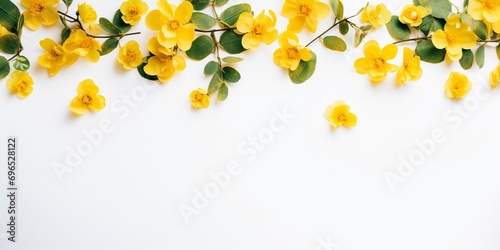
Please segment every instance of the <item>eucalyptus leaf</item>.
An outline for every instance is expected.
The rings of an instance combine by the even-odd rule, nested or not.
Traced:
[[[409,38],[411,34],[411,31],[407,24],[404,24],[400,21],[398,16],[394,15],[393,15],[390,20],[386,25],[388,31],[390,35],[394,38],[398,40],[404,40]]]
[[[215,44],[213,40],[209,36],[205,35],[203,35],[198,37],[194,40],[190,49],[186,51],[186,55],[191,58],[197,60],[201,60],[205,58],[212,53],[213,49],[215,48]]]
[[[241,53],[246,50],[243,46],[242,43],[242,39],[243,35],[236,34],[234,31],[230,30],[226,31],[221,35],[220,40],[220,44],[224,50],[231,54],[237,54]]]
[[[344,41],[344,40],[339,37],[335,36],[327,36],[322,39],[324,46],[332,50],[342,52],[346,51],[347,47],[347,45]]]
[[[474,55],[471,50],[467,49],[465,49],[464,48],[462,57],[459,61],[460,64],[463,69],[467,70],[471,68],[474,62]]]
[[[2,79],[6,77],[10,72],[10,66],[8,61],[4,56],[0,56],[0,79]]]
[[[120,29],[109,20],[103,17],[102,16],[99,20],[99,24],[100,24],[102,29],[108,33],[112,35],[118,35],[121,33]]]
[[[20,15],[20,12],[18,8],[12,1],[8,0],[1,0],[0,3],[0,24],[6,28],[6,29],[12,33],[18,34],[16,29]]]
[[[423,61],[431,63],[439,63],[443,61],[444,61],[446,54],[446,50],[444,49],[437,49],[429,38],[428,40],[421,40],[417,42],[416,53],[421,59]]]
[[[188,0],[193,6],[194,10],[199,11],[204,9],[209,5],[210,1],[211,0]]]
[[[241,78],[241,76],[239,72],[235,69],[231,67],[227,66],[223,68],[223,79],[228,82],[233,83],[234,83],[238,82]]]
[[[102,51],[100,53],[101,56],[107,55],[115,49],[116,49],[119,43],[119,42],[117,39],[113,38],[108,38],[101,46]]]
[[[306,61],[301,60],[298,67],[293,71],[289,69],[289,76],[292,82],[296,84],[300,84],[308,80],[314,73],[316,66],[316,64],[317,58],[315,53],[311,51],[312,57],[310,60]]]
[[[346,35],[349,31],[349,24],[345,21],[343,21],[339,23],[339,31],[342,35]]]
[[[225,101],[227,99],[228,95],[228,88],[227,84],[224,83],[219,87],[217,95],[217,100],[220,101]]]
[[[212,94],[218,91],[220,87],[224,82],[223,81],[222,71],[218,70],[217,70],[215,74],[213,75],[208,88],[207,92],[208,94]]]
[[[224,5],[230,0],[215,0],[215,5],[219,7]]]
[[[335,16],[338,20],[340,20],[344,19],[344,10],[343,3],[339,0],[331,0],[331,4],[333,12]]]
[[[481,45],[476,51],[475,60],[476,58],[476,63],[481,69],[484,65],[485,59],[485,49],[484,45]]]
[[[7,54],[13,54],[17,53],[20,47],[20,40],[18,36],[14,34],[7,34],[5,35],[0,37],[0,51],[1,51]]]
[[[204,70],[204,74],[207,75],[211,75],[215,73],[219,68],[219,64],[217,62],[213,61],[210,61],[205,65]]]
[[[486,25],[483,21],[478,20],[474,20],[471,27],[476,36],[483,40],[489,39],[488,38],[488,29]]]
[[[240,4],[234,5],[230,7],[223,11],[220,15],[220,19],[223,24],[228,27],[232,27],[235,25],[241,14],[247,12],[247,13],[251,13],[251,7],[249,4],[243,3],[244,4]]]
[[[216,20],[211,16],[204,13],[198,12],[193,12],[191,19],[191,22],[198,28],[203,30],[207,30],[212,28],[216,24]]]
[[[244,60],[243,58],[231,56],[227,56],[222,59],[223,62],[231,64],[240,62]]]
[[[123,15],[122,14],[120,10],[118,9],[115,13],[112,23],[122,32],[120,33],[126,33],[131,29],[131,25],[124,22],[122,18]]]

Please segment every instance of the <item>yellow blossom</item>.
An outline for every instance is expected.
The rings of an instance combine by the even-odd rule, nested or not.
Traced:
[[[273,57],[275,64],[282,67],[287,68],[293,71],[297,68],[301,60],[306,61],[310,60],[313,57],[309,49],[300,45],[299,44],[299,39],[296,34],[290,31],[284,31],[278,38],[280,48],[275,51]]]
[[[457,72],[451,72],[447,81],[446,80],[445,88],[447,96],[451,98],[462,98],[467,95],[470,91],[472,87],[472,84],[465,75]]]
[[[106,100],[102,95],[98,95],[99,89],[91,79],[87,79],[79,83],[77,91],[78,95],[71,101],[70,106],[70,110],[74,113],[78,115],[86,114],[87,110],[99,111],[103,109],[106,104]]]
[[[84,31],[80,29],[78,29],[70,35],[63,45],[64,50],[70,53],[74,53],[80,56],[85,57],[88,61],[93,62],[97,62],[100,57],[100,51],[102,51],[101,46],[98,41],[91,37],[88,37]]]
[[[238,33],[245,34],[242,39],[242,44],[244,48],[249,49],[255,49],[260,45],[260,41],[268,45],[272,43],[276,40],[278,36],[278,32],[275,27],[277,19],[275,13],[271,10],[269,10],[271,17],[267,16],[263,10],[255,19],[252,14],[246,12],[240,15],[236,25]]]
[[[468,30],[469,26],[465,23],[458,21],[457,18],[458,14],[447,19],[447,22],[444,27],[444,30],[437,30],[432,37],[432,41],[435,47],[439,49],[445,48],[448,56],[451,60],[456,61],[461,59],[463,54],[461,49],[469,49],[473,48],[476,44],[476,36],[473,32]]]
[[[497,85],[500,80],[500,65],[497,66],[497,67],[490,72],[489,79],[491,87],[492,88],[496,88]]]
[[[420,57],[416,55],[414,51],[409,48],[405,47],[404,49],[403,56],[403,63],[399,70],[397,74],[397,80],[398,84],[402,84],[407,81],[414,81],[419,80],[422,74],[422,69],[420,65]]]
[[[57,44],[50,38],[45,39],[40,41],[40,46],[47,52],[42,55],[38,57],[38,61],[41,67],[47,68],[47,71],[50,76],[53,76],[57,74],[63,66],[68,66],[74,63],[78,58],[77,54],[66,53],[62,46]]]
[[[329,121],[332,130],[338,127],[343,126],[350,128],[355,126],[357,123],[357,116],[350,112],[350,106],[346,104],[342,101],[336,101],[333,105],[329,105],[326,109],[324,113],[325,118]]]
[[[142,54],[140,50],[140,47],[137,41],[130,41],[125,44],[125,45],[121,47],[118,53],[117,59],[119,63],[123,66],[124,69],[129,70],[136,68],[142,63]]]
[[[468,13],[476,20],[485,20],[491,23],[496,23],[494,22],[500,21],[500,1],[496,0],[470,0],[467,9]]]
[[[5,35],[10,34],[10,33],[5,27],[0,24],[0,37],[1,37]]]
[[[159,0],[157,4],[158,8],[148,13],[146,17],[146,24],[148,28],[159,31],[158,38],[159,43],[165,47],[170,48],[176,45],[182,50],[189,50],[195,37],[195,25],[189,22],[193,12],[193,5],[188,1],[184,1],[178,6],[170,4],[167,0]]]
[[[379,4],[376,6],[372,5],[368,5],[363,11],[360,15],[360,17],[361,21],[365,23],[369,23],[375,28],[379,28],[384,25],[388,23],[391,19],[391,15],[390,10],[389,12],[384,4]]]
[[[381,50],[377,41],[371,40],[365,44],[363,48],[365,58],[359,58],[355,61],[354,66],[357,73],[362,74],[368,74],[370,79],[375,82],[381,81],[385,79],[388,72],[394,72],[398,70],[398,66],[389,63],[388,60],[394,59],[396,57],[398,49],[396,45],[392,44],[388,44]]]
[[[142,16],[146,13],[148,9],[148,5],[144,2],[141,0],[129,0],[127,1],[122,3],[120,7],[120,11],[122,14],[122,20],[126,23],[131,25],[135,25],[140,22]]]
[[[13,93],[17,95],[17,97],[23,99],[27,97],[32,93],[33,89],[33,80],[29,74],[29,73],[21,71],[15,70],[7,81],[6,84],[7,88]]]
[[[404,24],[407,24],[414,27],[419,26],[422,22],[422,18],[423,18],[429,14],[427,10],[423,7],[421,6],[417,6],[410,4],[404,7],[402,12],[400,16],[399,17],[400,22]]]
[[[185,60],[182,56],[176,55],[174,48],[167,48],[161,45],[156,37],[153,37],[148,43],[148,50],[155,56],[149,57],[147,64],[144,68],[144,70],[148,75],[157,76],[160,82],[166,82],[170,80],[176,72],[184,70],[186,66]]]
[[[96,23],[97,18],[97,14],[94,8],[90,5],[85,2],[82,4],[78,4],[78,9],[79,17],[81,21],[86,27],[89,32],[90,33],[96,35],[102,33],[102,29],[100,25],[101,24]]]
[[[25,20],[25,25],[30,29],[34,30],[38,29],[42,25],[52,25],[56,23],[59,19],[59,14],[58,16],[57,9],[53,6],[59,3],[59,0],[21,0],[22,5],[28,9],[23,13]]]
[[[191,99],[191,103],[194,108],[206,108],[210,105],[210,101],[209,96],[205,90],[201,88],[198,88],[198,89],[191,92],[189,98]]]
[[[316,0],[285,0],[282,10],[282,15],[290,19],[287,28],[287,30],[297,33],[302,31],[305,26],[308,31],[315,33],[319,22],[319,21],[325,19],[328,15],[330,10],[327,4],[320,2]]]

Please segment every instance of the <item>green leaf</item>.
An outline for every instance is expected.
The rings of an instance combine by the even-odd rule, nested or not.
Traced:
[[[240,62],[244,60],[243,58],[231,56],[227,56],[222,59],[223,62],[230,64],[236,63]]]
[[[211,0],[187,0],[193,5],[194,9],[194,10],[199,11],[204,9],[209,5],[210,1]]]
[[[357,29],[359,30],[356,30],[356,33],[354,39],[354,43],[355,47],[358,47],[366,36],[366,33],[361,31],[361,30]]]
[[[347,22],[345,21],[343,21],[339,23],[339,31],[342,35],[346,35],[349,31],[349,26]]]
[[[30,68],[30,64],[29,60],[25,57],[20,55],[15,60],[13,64],[13,67],[17,70],[22,71],[26,71]]]
[[[340,20],[344,19],[344,10],[343,3],[339,0],[331,0],[332,9],[335,16],[338,20]]]
[[[18,37],[21,37],[22,35],[22,29],[24,25],[25,19],[23,14],[21,15],[20,15],[17,25],[17,29],[16,27]]]
[[[122,14],[120,10],[117,10],[114,15],[112,23],[122,32],[120,33],[126,33],[131,29],[131,25],[124,22],[122,18],[123,15]]]
[[[438,18],[447,18],[451,12],[452,8],[452,5],[450,1],[446,0],[415,0],[414,3],[415,5],[419,5],[425,8],[428,8],[432,10],[431,15]]]
[[[203,30],[207,30],[212,28],[216,23],[216,20],[211,16],[204,13],[198,12],[193,12],[192,14],[191,21],[196,27]]]
[[[190,49],[186,51],[186,55],[191,58],[197,60],[201,60],[205,58],[212,53],[212,52],[215,47],[214,41],[208,36],[207,35],[203,35],[198,37],[194,40]]]
[[[227,66],[223,68],[223,79],[228,82],[233,83],[237,83],[241,78],[241,76],[239,72],[235,69],[231,67]]]
[[[67,8],[69,8],[71,5],[73,1],[74,0],[63,0],[63,1]]]
[[[322,39],[324,46],[332,50],[337,51],[343,52],[346,51],[347,47],[346,42],[345,44],[344,40],[339,37],[335,36],[327,36]]]
[[[488,37],[488,29],[486,25],[483,21],[478,20],[474,20],[471,27],[476,36],[483,40],[486,40]]]
[[[446,53],[446,49],[438,49],[435,47],[430,39],[426,39],[428,40],[421,40],[417,42],[416,53],[421,59],[423,61],[431,63],[439,63],[443,61],[444,61]]]
[[[12,33],[16,33],[17,35],[16,27],[17,29],[18,20],[20,16],[20,12],[17,6],[9,0],[1,0],[0,3],[0,25],[4,26],[4,27]]]
[[[145,61],[145,63],[142,63],[137,69],[140,75],[144,78],[148,80],[155,81],[159,80],[157,76],[153,76],[148,74],[144,71],[144,68],[147,64],[147,60],[148,62],[149,57],[145,57],[147,58],[143,58],[143,61]]]
[[[117,48],[119,42],[117,39],[113,38],[108,38],[101,46],[102,50],[100,53],[101,56],[103,56],[108,54],[114,50],[116,48]]]
[[[227,84],[223,84],[219,87],[217,97],[218,102],[219,101],[225,101],[227,99],[228,95],[228,88]]]
[[[207,75],[211,75],[215,73],[218,69],[219,68],[219,64],[217,62],[213,61],[209,61],[205,66],[204,70],[204,74]]]
[[[5,57],[4,56],[0,56],[0,80],[6,77],[10,72],[10,67],[9,63]]]
[[[215,5],[220,7],[221,6],[225,5],[229,0],[215,0]]]
[[[1,51],[8,54],[13,54],[17,53],[20,46],[20,41],[18,36],[14,34],[8,34],[1,37],[0,38],[0,51]]]
[[[370,31],[373,27],[373,26],[369,24],[367,25],[360,26],[360,30],[365,31]]]
[[[62,32],[61,30],[61,35],[60,35],[62,43],[64,43],[70,35],[71,33],[71,29],[67,28],[63,28]]]
[[[471,15],[463,12],[461,14],[460,12],[460,17],[463,23],[464,22],[468,24],[471,25],[473,24],[473,20],[474,20]]]
[[[107,19],[103,17],[102,16],[99,20],[99,24],[100,24],[103,30],[112,35],[118,35],[121,33],[120,29],[116,26],[110,21]]]
[[[289,71],[289,76],[292,82],[296,84],[300,84],[308,80],[314,73],[316,67],[316,63],[317,59],[315,53],[311,51],[312,57],[309,61],[303,61],[301,60],[298,67],[294,71],[290,70]]]
[[[429,32],[434,32],[440,29],[443,30],[446,22],[444,19],[435,18],[435,17],[428,15],[422,19],[422,24],[419,26],[421,31],[427,36],[431,33]]]
[[[238,54],[246,50],[242,45],[242,39],[243,35],[239,35],[234,32],[234,31],[230,30],[226,31],[221,35],[220,40],[220,44],[224,50],[231,54]]]
[[[484,66],[485,56],[485,49],[484,45],[481,45],[476,51],[476,53],[475,57],[477,65],[481,68]]]
[[[463,6],[465,10],[469,4],[469,0],[464,0],[464,3]]]
[[[238,19],[241,14],[247,12],[247,13],[251,13],[251,7],[249,4],[243,3],[244,4],[240,4],[234,5],[230,7],[223,11],[220,15],[220,19],[222,23],[226,26],[231,27],[235,25]]]
[[[409,38],[411,34],[411,31],[408,25],[401,23],[398,16],[394,15],[393,15],[390,20],[386,25],[386,27],[390,35],[394,38],[398,40],[404,40]]]
[[[496,51],[498,59],[500,60],[500,44],[496,47]]]
[[[218,91],[220,87],[224,82],[223,83],[222,72],[223,71],[217,70],[215,74],[213,75],[211,80],[207,91],[208,94],[212,94]]]
[[[461,59],[459,61],[462,68],[466,70],[470,69],[472,67],[474,60],[474,55],[471,50],[467,49],[463,49],[463,55]]]

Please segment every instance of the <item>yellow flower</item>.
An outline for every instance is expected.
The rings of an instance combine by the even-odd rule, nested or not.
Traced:
[[[301,60],[306,61],[310,60],[313,57],[309,49],[300,45],[299,44],[299,39],[296,34],[290,31],[285,31],[278,37],[278,41],[281,47],[275,51],[273,57],[275,64],[282,67],[287,68],[293,71],[297,68]]]
[[[496,88],[497,85],[500,80],[500,65],[495,68],[495,69],[490,72],[489,79],[491,87],[492,88]]]
[[[102,29],[100,25],[101,24],[96,23],[97,18],[97,14],[94,8],[90,5],[85,2],[82,4],[78,4],[78,7],[79,17],[81,21],[86,27],[89,32],[90,33],[96,35],[102,33]]]
[[[139,45],[137,41],[128,41],[124,46],[120,48],[117,59],[119,63],[123,66],[124,69],[129,70],[136,68],[142,63],[142,53],[141,53]]]
[[[29,10],[24,11],[23,13],[25,20],[25,25],[30,29],[35,30],[39,28],[41,24],[46,25],[53,25],[59,20],[59,16],[57,12],[57,9],[53,6],[59,3],[59,0],[21,0],[21,4]]]
[[[369,5],[364,9],[360,16],[361,21],[365,23],[369,23],[375,28],[379,28],[384,25],[388,23],[391,19],[391,15],[390,11],[387,10],[385,5],[383,4],[378,4],[377,6]]]
[[[182,56],[176,55],[174,48],[167,48],[161,45],[156,37],[153,37],[148,43],[148,50],[155,56],[149,57],[147,64],[144,68],[144,70],[148,75],[157,76],[160,82],[166,82],[170,80],[176,72],[184,70],[186,66],[185,60]]]
[[[77,54],[66,53],[62,46],[57,44],[50,38],[45,39],[40,41],[40,45],[46,52],[46,53],[38,57],[38,61],[41,66],[47,69],[49,76],[53,76],[57,74],[63,66],[68,66],[74,63],[78,58]]]
[[[333,105],[329,105],[326,109],[324,113],[325,118],[329,121],[331,128],[334,129],[341,126],[344,126],[349,128],[354,127],[357,123],[357,116],[350,112],[350,106],[346,104],[342,101],[336,101]]]
[[[242,44],[245,49],[255,49],[260,45],[260,41],[268,45],[272,43],[276,40],[278,36],[278,32],[275,27],[277,19],[275,13],[271,10],[269,10],[271,17],[267,16],[263,10],[255,19],[252,14],[246,12],[240,15],[236,25],[238,33],[245,34],[242,39]]]
[[[388,60],[394,59],[397,55],[398,47],[393,44],[388,44],[381,50],[377,41],[371,40],[364,45],[363,49],[365,57],[363,58],[359,58],[355,61],[354,66],[357,73],[362,74],[369,74],[369,78],[376,83],[385,79],[388,72],[394,72],[398,70],[398,66],[388,63]]]
[[[74,53],[80,56],[85,57],[88,61],[93,62],[97,62],[100,57],[99,51],[102,51],[101,46],[94,38],[88,37],[84,31],[80,29],[78,29],[70,35],[63,45],[64,50],[70,53]]]
[[[0,37],[4,36],[5,35],[12,33],[8,31],[5,27],[0,24]]]
[[[282,10],[282,15],[290,19],[287,28],[287,30],[297,33],[302,31],[305,26],[310,32],[316,32],[317,26],[319,21],[325,19],[329,14],[330,9],[329,9],[328,5],[322,2],[318,2],[317,0],[285,0]]]
[[[147,27],[153,30],[159,30],[158,40],[161,45],[168,48],[173,47],[177,44],[181,50],[189,50],[195,37],[195,24],[189,23],[193,10],[193,5],[188,1],[184,1],[178,6],[169,4],[168,0],[159,0],[157,4],[159,9],[154,10],[148,13],[146,17],[146,23]]]
[[[467,95],[470,91],[472,87],[472,84],[465,75],[457,72],[451,72],[447,81],[446,82],[445,87],[447,96],[451,98],[462,98]]]
[[[469,49],[473,48],[476,44],[476,36],[473,32],[468,30],[468,25],[457,20],[458,14],[446,20],[447,22],[444,27],[444,31],[440,29],[436,31],[432,37],[432,41],[435,47],[439,49],[445,48],[448,56],[451,60],[456,61],[461,59],[462,55],[462,49]]]
[[[209,96],[205,90],[200,88],[198,88],[198,89],[191,92],[189,98],[191,99],[191,103],[194,108],[206,108],[210,105],[210,101]]]
[[[403,63],[399,70],[397,74],[397,80],[398,84],[401,84],[407,81],[414,81],[419,80],[422,74],[422,69],[420,65],[420,57],[414,54],[414,51],[406,47],[404,48],[403,59]]]
[[[500,1],[496,0],[471,0],[467,8],[468,12],[474,19],[479,20],[483,20],[483,19],[491,23],[496,23],[494,22],[500,21]]]
[[[98,95],[99,89],[91,79],[86,79],[79,84],[77,89],[78,95],[71,101],[70,106],[70,110],[74,113],[78,115],[85,114],[89,110],[99,111],[104,108],[106,104],[106,100],[102,95]]]
[[[400,22],[404,24],[407,24],[414,27],[419,26],[422,22],[422,18],[423,18],[429,14],[427,10],[423,7],[421,6],[417,6],[409,4],[405,6],[400,16],[399,17]]]
[[[144,2],[141,0],[129,0],[127,1],[122,3],[120,7],[120,11],[122,14],[122,20],[126,23],[131,25],[135,25],[140,22],[142,16],[146,13],[148,9],[148,5]]]
[[[7,88],[13,93],[17,95],[17,97],[23,99],[27,97],[32,93],[33,89],[33,80],[29,74],[29,73],[21,71],[15,70],[7,81],[6,84]]]

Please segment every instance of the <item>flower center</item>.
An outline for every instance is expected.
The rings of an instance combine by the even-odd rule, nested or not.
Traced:
[[[177,20],[173,20],[169,22],[168,26],[170,31],[174,31],[178,29],[180,25],[180,24]]]
[[[84,105],[86,106],[90,105],[91,101],[92,101],[92,97],[88,95],[84,95],[81,99]]]
[[[28,83],[26,81],[22,80],[21,83],[20,81],[16,87],[16,91],[19,92],[24,92],[27,87],[28,87]]]
[[[136,57],[136,53],[131,51],[127,51],[125,60],[129,62],[131,61],[135,61]]]
[[[88,50],[92,48],[92,42],[91,38],[87,38],[83,39],[81,43],[81,47]]]
[[[410,18],[413,20],[417,20],[418,19],[418,15],[416,11],[412,11],[410,14]]]
[[[262,24],[258,24],[256,25],[255,25],[253,29],[253,33],[258,36],[262,35],[263,34],[265,29]]]
[[[304,4],[303,4],[299,6],[299,9],[300,15],[309,16],[309,14],[310,14],[312,10],[308,5]]]
[[[382,58],[377,58],[375,61],[375,67],[379,69],[383,67],[386,63],[386,60]]]
[[[137,9],[135,7],[131,7],[129,10],[129,14],[132,15],[137,15],[138,13]]]
[[[485,0],[484,3],[486,8],[491,9],[493,9],[499,6],[497,5],[500,5],[500,1],[498,0]]]
[[[30,8],[30,12],[34,15],[39,15],[46,7],[44,2],[42,1],[36,1],[36,2],[32,4]]]
[[[61,55],[63,55],[63,51],[62,51],[57,47],[53,47],[55,48],[52,48],[50,52],[48,57],[49,57],[50,60],[54,61],[60,58]]]
[[[288,58],[293,59],[299,59],[300,57],[300,55],[298,49],[294,47],[290,48],[287,51]]]
[[[345,122],[346,118],[346,117],[344,113],[340,113],[342,114],[339,114],[338,119],[338,121],[342,123]]]

